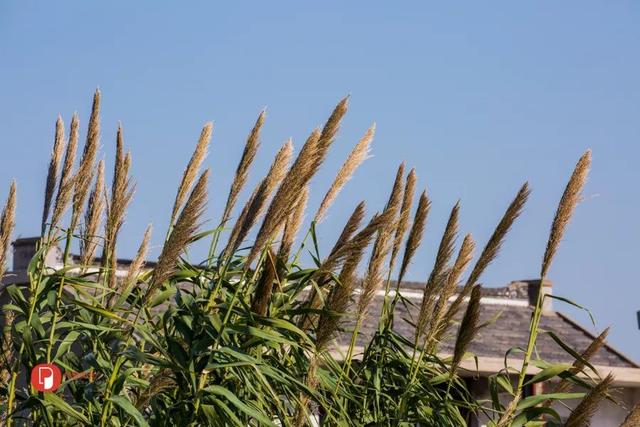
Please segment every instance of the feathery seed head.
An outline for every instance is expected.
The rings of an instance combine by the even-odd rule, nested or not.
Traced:
[[[147,292],[147,299],[159,285],[168,279],[176,268],[176,264],[180,255],[191,241],[200,226],[201,218],[205,208],[207,199],[207,186],[209,173],[209,168],[201,174],[183,208],[162,250],[156,266],[154,270],[149,289]]]
[[[304,213],[308,201],[309,193],[309,188],[305,187],[298,199],[295,210],[290,215],[287,219],[285,225],[280,248],[278,254],[278,258],[286,262],[289,257],[289,254],[304,219]]]
[[[98,168],[97,175],[94,187],[89,196],[88,205],[85,215],[85,223],[83,235],[81,242],[81,265],[88,266],[91,262],[95,254],[98,244],[98,230],[100,226],[105,205],[104,192],[105,192],[104,175],[104,162],[102,159],[98,164]]]
[[[317,223],[321,222],[324,216],[336,197],[344,186],[349,180],[357,168],[367,159],[371,142],[375,132],[375,124],[373,124],[354,148],[340,169],[331,186],[325,195],[317,212],[314,217],[314,221]]]
[[[58,190],[51,222],[51,229],[55,229],[58,225],[62,217],[68,208],[72,195],[74,183],[76,179],[73,173],[73,169],[77,149],[79,120],[76,113],[72,118],[70,130],[69,141],[66,149],[64,162],[58,186]]]
[[[268,209],[253,246],[247,258],[247,265],[249,265],[261,251],[264,245],[271,240],[295,207],[295,201],[302,190],[307,184],[316,172],[321,163],[317,161],[318,157],[318,146],[320,135],[320,131],[315,129],[308,138],[301,150],[293,165],[283,179]]]
[[[411,169],[406,179],[402,204],[400,211],[398,222],[395,232],[395,236],[392,249],[389,266],[389,270],[392,271],[395,264],[395,261],[400,249],[401,244],[409,225],[409,219],[412,207],[416,178],[415,170]]]
[[[190,160],[183,174],[174,203],[170,223],[173,224],[176,219],[176,217],[186,198],[192,185],[198,174],[199,169],[207,153],[211,137],[213,125],[210,121],[203,126],[198,142]]]
[[[399,287],[411,261],[417,249],[421,243],[431,202],[427,196],[426,191],[423,191],[419,199],[418,206],[415,213],[413,223],[406,242],[402,261],[397,283],[397,287]]]
[[[56,184],[58,173],[64,150],[64,124],[61,116],[58,117],[56,124],[54,143],[51,155],[47,176],[45,187],[45,191],[43,211],[41,226],[41,233],[44,234],[47,220],[49,215],[53,196]]]
[[[261,316],[265,316],[266,314],[273,290],[274,284],[278,279],[276,264],[276,257],[270,247],[267,251],[263,266],[263,270],[255,290],[252,300],[251,310]]]
[[[552,224],[548,242],[543,259],[541,270],[541,277],[544,278],[547,273],[565,230],[577,205],[581,198],[583,188],[587,178],[591,162],[591,150],[587,150],[579,160],[566,187],[559,204]]]
[[[469,293],[473,285],[477,283],[481,275],[491,262],[497,257],[505,237],[509,231],[515,220],[519,217],[530,194],[528,183],[525,183],[520,189],[515,197],[508,207],[482,252],[475,264],[462,290],[454,301],[450,306],[446,316],[448,324],[458,311],[463,300]]]
[[[73,209],[71,227],[73,229],[79,220],[93,177],[95,158],[99,147],[100,129],[100,91],[96,90],[93,100],[92,110],[88,127],[87,138],[78,170],[73,199]]]
[[[9,247],[11,243],[11,237],[15,224],[16,192],[16,185],[15,181],[12,181],[9,192],[8,197],[0,217],[0,278],[3,277],[6,267],[6,261]]]
[[[231,186],[221,223],[224,224],[229,218],[237,200],[238,195],[245,184],[248,176],[249,169],[255,158],[259,145],[260,132],[264,122],[265,116],[264,109],[260,114],[251,132],[248,137],[241,159],[238,165],[234,179]]]
[[[333,254],[352,237],[359,227],[364,217],[365,213],[365,202],[361,201],[356,207],[345,225],[334,246],[330,252],[330,256]]]
[[[480,285],[475,285],[472,290],[468,305],[466,311],[460,324],[455,345],[452,366],[452,371],[454,374],[470,343],[476,335],[478,330],[478,324],[480,311],[481,289]]]
[[[246,203],[231,232],[228,243],[223,252],[224,258],[228,257],[235,252],[262,214],[267,201],[273,191],[280,183],[286,174],[293,151],[293,146],[290,139],[279,150],[265,178],[259,183]]]
[[[140,273],[144,265],[152,232],[152,226],[150,223],[146,228],[143,239],[133,260],[129,267],[125,281],[123,282],[125,286],[131,286],[135,284]]]
[[[594,387],[590,391],[583,399],[573,411],[565,423],[565,427],[589,427],[591,424],[591,419],[595,413],[601,401],[606,397],[614,379],[611,373]]]

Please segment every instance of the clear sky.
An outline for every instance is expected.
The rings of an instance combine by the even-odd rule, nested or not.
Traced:
[[[340,97],[351,94],[350,111],[327,163],[315,180],[311,206],[314,210],[346,154],[373,120],[378,126],[371,157],[342,193],[318,232],[324,248],[331,244],[350,211],[360,199],[367,199],[370,212],[383,206],[397,165],[403,160],[417,169],[420,187],[427,187],[433,203],[424,246],[418,253],[409,278],[423,281],[432,267],[434,253],[450,208],[460,197],[462,231],[471,232],[482,246],[511,198],[526,179],[534,191],[523,216],[515,226],[499,258],[482,279],[487,286],[500,286],[512,280],[536,277],[554,210],[573,166],[585,148],[593,148],[593,169],[581,203],[550,270],[555,292],[591,308],[599,329],[612,325],[611,342],[640,361],[640,338],[635,313],[640,307],[637,263],[640,259],[640,169],[640,4],[634,1],[440,2],[325,1],[321,2],[157,2],[28,2],[0,2],[0,181],[4,198],[11,178],[16,178],[19,188],[17,235],[28,236],[38,234],[44,179],[57,113],[68,122],[74,110],[80,113],[84,133],[93,90],[99,86],[103,93],[103,150],[111,168],[117,120],[123,121],[126,145],[131,149],[137,192],[122,233],[120,255],[131,257],[148,221],[156,226],[155,251],[157,255],[179,178],[204,122],[214,120],[213,150],[206,163],[213,170],[212,197],[208,214],[216,224],[244,139],[261,108],[268,107],[261,153],[251,176],[252,185],[263,174],[276,148],[290,136],[298,148],[313,127],[322,123]],[[588,317],[573,310],[561,308],[588,326]]]

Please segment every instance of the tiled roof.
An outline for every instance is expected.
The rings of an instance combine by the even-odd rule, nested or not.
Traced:
[[[496,318],[494,322],[481,329],[468,350],[479,357],[503,358],[508,349],[516,347],[526,347],[529,331],[529,326],[532,308],[529,304],[527,286],[527,282],[515,282],[505,287],[497,288],[483,288],[481,306],[480,323]],[[553,331],[565,343],[572,348],[582,352],[596,336],[564,315],[554,311],[548,311],[543,314],[540,325],[542,330]],[[397,304],[394,327],[398,333],[413,340],[414,327],[403,319],[410,319],[413,323],[417,317],[421,300],[420,295],[424,285],[415,281],[402,286],[401,292],[413,305]],[[537,342],[537,350],[543,360],[558,363],[572,363],[573,359],[547,334],[540,333]],[[591,364],[604,366],[638,368],[637,364],[610,346],[606,345],[592,357]],[[372,303],[367,320],[363,324],[361,336],[358,345],[362,346],[377,328],[377,318],[383,304],[383,296],[378,294]],[[452,354],[457,330],[457,323],[440,346],[440,351],[444,354]],[[344,335],[340,340],[344,344],[350,337]],[[464,311],[466,304],[460,310],[459,318]]]

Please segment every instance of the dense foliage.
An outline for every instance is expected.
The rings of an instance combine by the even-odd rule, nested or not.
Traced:
[[[557,418],[554,401],[581,398],[589,411],[606,395],[611,378],[600,380],[585,356],[564,347],[577,360],[573,367],[533,360],[542,297],[533,314],[530,345],[519,350],[525,356],[521,373],[506,370],[491,377],[492,401],[476,401],[465,385],[461,363],[472,356],[466,350],[479,328],[480,276],[497,255],[505,235],[521,212],[529,193],[526,183],[518,192],[464,281],[462,277],[473,259],[475,244],[468,234],[455,254],[459,205],[452,208],[416,320],[398,318],[396,306],[408,303],[398,290],[424,232],[430,201],[424,192],[413,210],[416,175],[400,167],[386,206],[366,222],[364,203],[357,205],[334,247],[326,254],[319,251],[315,230],[337,194],[366,155],[375,129],[370,128],[341,168],[306,233],[296,240],[306,205],[310,180],[321,166],[346,111],[347,99],[340,102],[323,128],[313,131],[293,162],[290,141],[279,150],[272,167],[237,214],[234,209],[255,155],[265,114],[261,114],[249,136],[218,228],[201,231],[207,195],[208,171],[199,173],[211,135],[211,125],[206,125],[180,184],[159,261],[144,264],[151,231],[147,230],[139,251],[125,273],[116,256],[118,235],[134,190],[129,174],[131,157],[123,152],[123,130],[119,129],[111,190],[105,188],[103,162],[96,162],[100,129],[100,92],[95,97],[84,150],[77,163],[78,117],[73,118],[68,139],[59,118],[46,187],[41,240],[28,269],[28,283],[6,286],[5,332],[2,344],[2,415],[4,425],[179,426],[311,425],[319,421],[326,425],[465,425],[473,414],[483,414],[497,425],[538,425],[542,416]],[[543,278],[581,191],[589,164],[589,153],[580,160],[558,209],[542,270]],[[62,387],[55,393],[38,393],[26,384],[30,368],[43,361],[56,363],[66,374]],[[14,222],[15,190],[13,186],[0,223],[0,241],[4,263]],[[557,394],[523,397],[525,385],[554,378],[560,380]],[[189,245],[202,240],[210,241],[209,257],[201,262],[187,257]],[[439,343],[455,334],[455,353],[439,357]],[[397,334],[393,325],[408,320],[416,328],[413,338]],[[46,265],[45,257],[55,247],[62,248],[62,266]],[[385,293],[382,312],[369,313],[370,303],[381,292]],[[378,325],[372,338],[359,333],[364,321]],[[529,362],[542,368],[536,377],[524,376]],[[589,392],[570,393],[572,384],[579,384]],[[570,422],[577,423],[586,411],[584,407]],[[70,254],[75,246],[80,248],[79,258]],[[593,381],[578,375],[588,370]]]

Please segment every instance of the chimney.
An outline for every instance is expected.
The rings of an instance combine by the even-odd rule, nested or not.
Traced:
[[[13,272],[26,271],[31,260],[36,252],[37,243],[41,239],[38,237],[31,237],[29,238],[22,238],[16,239],[13,243]],[[46,265],[51,266],[61,263],[61,252],[58,247],[54,247],[49,250],[45,261]]]
[[[538,279],[534,280],[528,280],[522,281],[528,284],[527,285],[529,304],[534,307],[535,305],[541,288],[544,295],[552,295],[552,282],[545,279],[541,287],[541,281]],[[548,313],[553,311],[552,298],[543,298],[542,309],[543,313]]]

